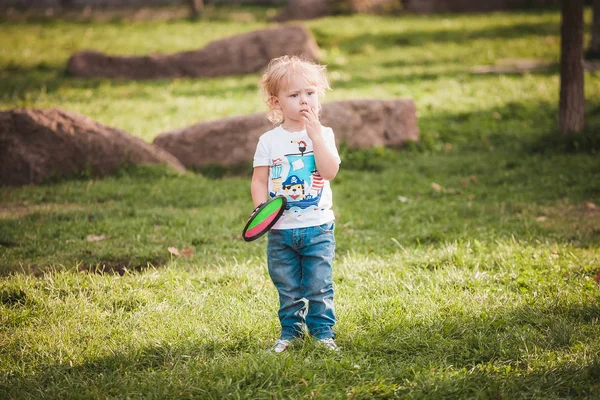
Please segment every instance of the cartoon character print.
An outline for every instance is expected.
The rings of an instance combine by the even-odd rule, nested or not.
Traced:
[[[295,141],[291,141],[291,143],[297,143],[298,145],[299,150],[301,154],[301,156],[303,156],[307,148],[307,145],[305,141],[297,141],[293,140]]]
[[[317,206],[320,200],[324,185],[324,180],[317,171],[313,151],[307,151],[308,147],[306,141],[290,141],[297,144],[299,153],[286,154],[283,158],[273,159],[271,169],[271,181],[272,181],[270,194],[272,198],[278,195],[284,195],[288,201],[286,208],[289,210],[294,209],[297,211],[313,206]]]
[[[286,197],[289,202],[297,201],[306,199],[305,192],[305,186],[298,176],[294,175],[290,175],[283,184],[282,187]]]

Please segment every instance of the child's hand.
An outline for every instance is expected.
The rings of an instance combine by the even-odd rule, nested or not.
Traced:
[[[305,123],[306,129],[308,135],[311,140],[315,140],[319,136],[321,135],[321,131],[322,127],[320,123],[318,113],[316,108],[311,107],[306,111],[302,112],[303,119]]]

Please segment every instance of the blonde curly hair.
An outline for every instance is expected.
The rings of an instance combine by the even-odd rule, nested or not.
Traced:
[[[306,79],[306,81],[317,88],[317,92],[320,102],[324,97],[325,91],[331,89],[326,72],[326,66],[315,63],[307,59],[295,56],[289,56],[285,55],[271,60],[261,79],[261,91],[265,101],[269,109],[268,114],[268,119],[275,125],[282,123],[284,120],[284,116],[280,110],[275,108],[273,100],[278,94],[289,82],[289,77],[293,74],[299,74]]]

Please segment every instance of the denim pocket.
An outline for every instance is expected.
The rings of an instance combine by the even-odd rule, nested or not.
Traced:
[[[333,233],[335,228],[335,223],[336,222],[332,221],[318,226],[317,227],[321,232],[326,233]]]

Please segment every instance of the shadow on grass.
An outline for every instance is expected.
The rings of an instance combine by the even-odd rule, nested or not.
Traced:
[[[580,154],[584,153],[591,154],[596,154],[600,153],[600,105],[593,105],[586,111],[585,120],[585,129],[581,132],[575,132],[567,134],[560,134],[558,131],[549,133],[538,138],[534,138],[528,146],[529,150],[533,153],[548,154],[564,153],[565,154]]]
[[[417,395],[421,398],[548,398],[556,395],[589,398],[600,392],[600,360],[597,355],[585,354],[585,348],[597,341],[595,326],[600,309],[597,304],[574,303],[542,308],[530,306],[492,312],[483,316],[466,315],[443,317],[431,323],[415,323],[411,325],[402,321],[368,321],[363,334],[337,338],[343,350],[338,354],[326,354],[309,345],[291,349],[286,355],[276,356],[268,355],[258,342],[250,337],[230,338],[231,332],[214,332],[218,339],[195,341],[186,339],[158,341],[109,356],[96,358],[70,367],[67,359],[61,364],[42,364],[26,366],[33,369],[28,373],[11,372],[0,379],[0,388],[11,398],[28,398],[42,392],[53,398],[77,392],[81,396],[137,394],[146,397],[177,398],[191,396],[217,398],[232,396],[245,398],[272,397],[284,392],[289,396],[305,397],[317,390],[323,394],[357,393],[378,397],[388,390],[395,395]],[[375,328],[381,323],[385,329]]]
[[[103,86],[109,86],[114,89],[133,87],[126,95],[129,100],[144,100],[148,98],[148,91],[162,89],[171,91],[174,96],[182,97],[215,96],[234,96],[255,91],[258,87],[255,82],[245,84],[241,83],[219,87],[214,78],[202,77],[187,77],[177,78],[183,81],[188,80],[193,83],[193,87],[173,86],[173,78],[169,78],[139,81],[126,79],[96,78],[82,78],[71,76],[65,66],[57,66],[42,64],[30,67],[18,66],[9,66],[0,70],[0,75],[3,79],[0,88],[1,95],[4,99],[13,101],[18,100],[29,100],[38,96],[48,94],[53,94],[63,89],[97,89]],[[85,91],[72,95],[71,100],[76,101],[78,96],[85,100]],[[221,78],[224,79],[236,79],[235,75]],[[240,75],[236,78],[242,79],[244,75]],[[116,94],[120,99],[123,95]]]
[[[497,76],[519,77],[525,75],[555,76],[559,73],[557,64],[553,64],[546,67],[534,70],[521,72],[478,73],[472,70],[457,70],[440,73],[429,72],[407,73],[380,74],[376,77],[371,76],[370,72],[364,72],[358,71],[352,75],[352,79],[346,80],[335,81],[334,84],[335,89],[355,89],[388,84],[391,82],[401,82],[405,84],[418,83],[448,79],[456,79],[469,80],[469,82],[484,82],[490,80],[497,80]],[[406,64],[408,66],[420,65],[418,64],[407,63],[399,61],[398,65]],[[332,68],[333,71],[338,70],[342,71],[342,68]],[[393,63],[389,63],[390,68],[394,66]]]
[[[550,22],[529,22],[531,23],[508,24],[495,26],[487,26],[475,29],[457,29],[417,30],[395,33],[366,33],[359,36],[345,37],[339,37],[334,34],[330,34],[313,27],[312,29],[321,47],[338,46],[342,51],[352,54],[359,53],[367,45],[376,49],[388,49],[392,47],[422,47],[430,43],[437,43],[441,44],[454,43],[463,45],[467,42],[481,40],[497,40],[501,41],[536,36],[541,37],[556,36],[559,28],[558,23]]]
[[[445,142],[467,150],[488,150],[493,149],[515,151],[522,155],[543,154],[593,154],[600,151],[600,106],[588,102],[585,116],[586,126],[583,132],[566,135],[560,134],[558,130],[558,104],[543,102],[510,102],[500,107],[488,108],[465,113],[441,113],[432,109],[421,111],[419,123],[422,135],[420,144],[411,147],[417,150],[443,150]]]
[[[54,93],[65,87],[77,89],[97,89],[103,82],[99,79],[79,79],[69,76],[65,67],[61,67],[43,64],[29,67],[17,66],[9,66],[0,70],[0,75],[3,79],[0,88],[3,97],[14,101],[18,99],[27,100],[32,96],[38,96],[44,93]]]

